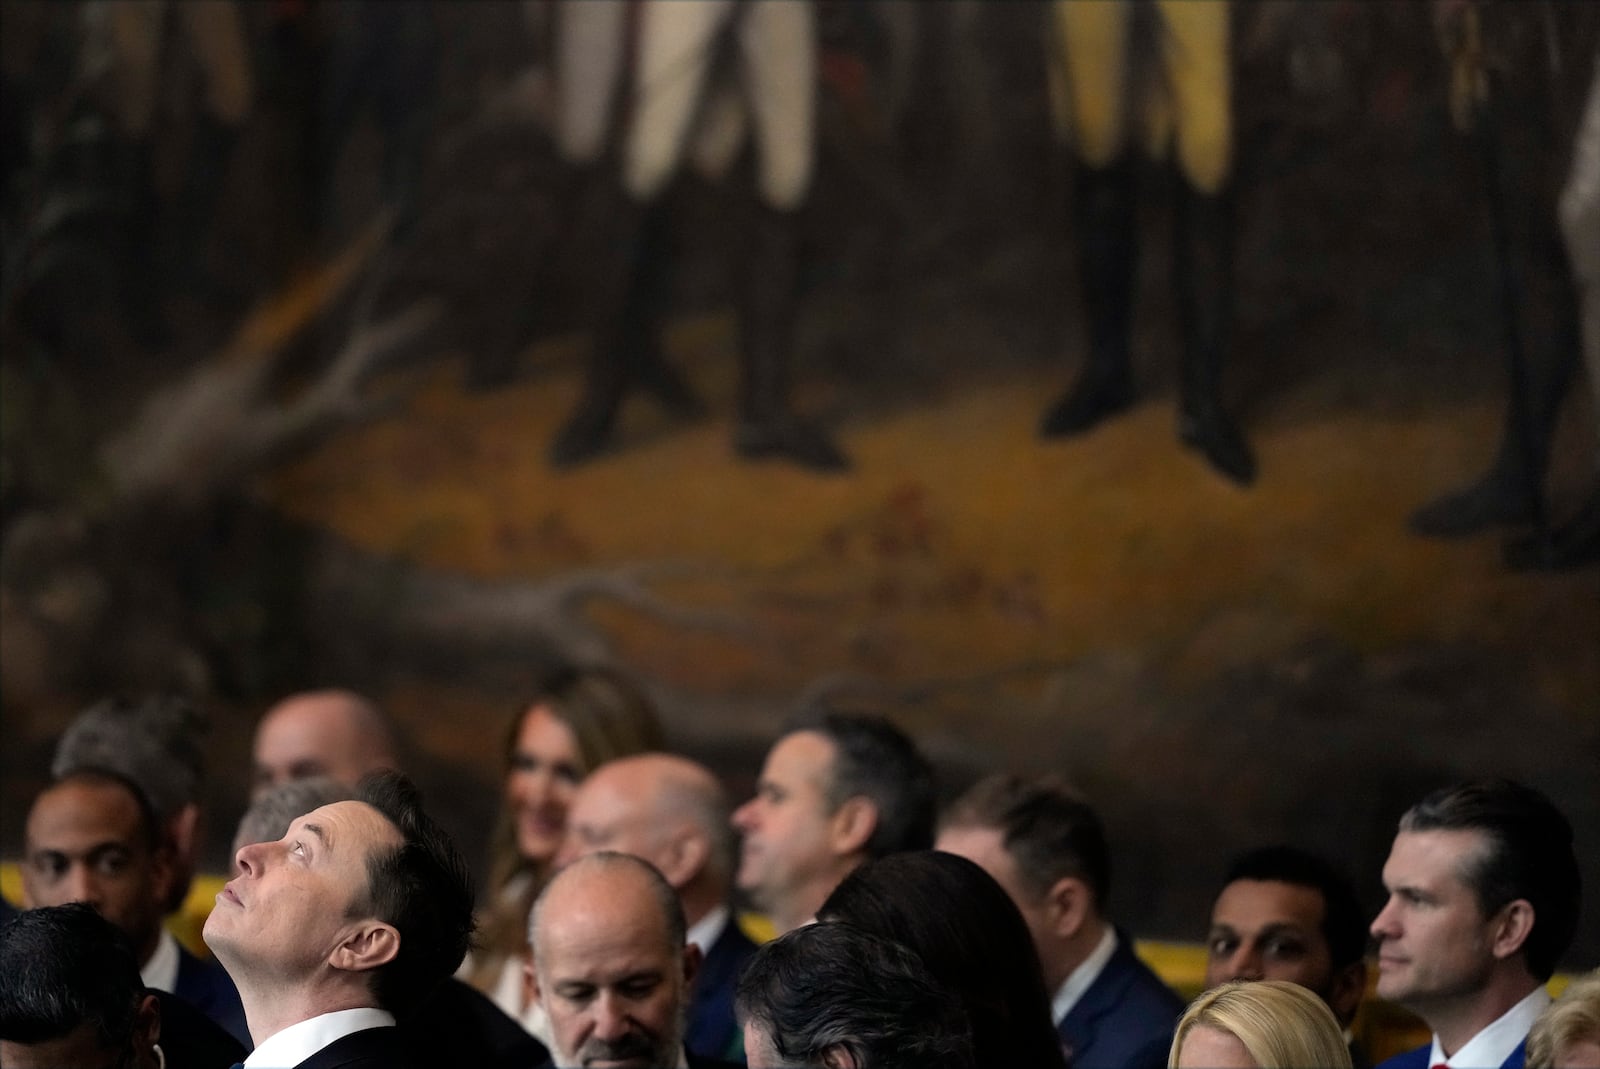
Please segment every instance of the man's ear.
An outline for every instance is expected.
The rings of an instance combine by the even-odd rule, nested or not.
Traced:
[[[663,863],[660,871],[671,887],[680,891],[692,881],[704,867],[710,852],[710,842],[702,832],[686,827],[668,846],[662,858]]]
[[[835,1043],[825,1048],[822,1054],[822,1065],[827,1069],[860,1069],[852,1051],[844,1043]]]
[[[154,994],[146,994],[141,999],[136,1011],[132,1039],[135,1051],[140,1052],[146,1051],[161,1040],[161,1011],[159,999]]]
[[[542,993],[538,979],[537,971],[531,948],[524,948],[522,952],[523,987],[523,1006],[528,1006],[542,1003]]]
[[[863,851],[876,829],[878,821],[877,806],[865,796],[858,795],[847,799],[839,806],[830,819],[831,841],[835,854],[848,855]]]
[[[1366,990],[1367,978],[1367,966],[1364,960],[1358,960],[1335,973],[1332,977],[1329,1004],[1341,1027],[1349,1027],[1355,1016]]]
[[[1533,905],[1525,899],[1516,899],[1502,907],[1494,919],[1490,947],[1493,956],[1498,960],[1508,959],[1522,949],[1535,924],[1535,915]]]
[[[338,969],[350,971],[364,971],[374,969],[394,959],[399,951],[400,933],[391,925],[375,920],[367,920],[352,928],[347,936],[330,955],[329,964]]]
[[[1066,876],[1057,880],[1046,892],[1044,904],[1050,930],[1060,938],[1070,938],[1078,933],[1088,920],[1092,907],[1092,896],[1087,885],[1078,877]]]
[[[685,945],[684,956],[684,978],[686,988],[691,985],[698,974],[703,961],[703,951],[697,944],[692,942]]]
[[[191,857],[197,840],[201,811],[197,803],[189,803],[178,809],[168,820],[168,832],[178,858]]]

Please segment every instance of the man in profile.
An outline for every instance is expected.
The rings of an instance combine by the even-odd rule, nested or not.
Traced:
[[[927,848],[932,844],[936,802],[932,771],[912,742],[885,718],[829,713],[799,721],[769,751],[753,797],[735,812],[733,822],[744,837],[736,884],[770,917],[779,935],[807,922],[842,879],[863,862],[895,852]]]
[[[295,820],[282,840],[245,846],[236,857],[239,874],[225,885],[205,925],[205,939],[238,985],[256,1047],[247,1066],[325,1069],[368,1060],[374,1065],[422,1068],[396,1024],[461,964],[472,930],[473,893],[467,867],[446,834],[422,811],[416,789],[399,773],[383,772],[362,779],[356,799],[326,805]]]
[[[1351,885],[1325,860],[1292,846],[1280,845],[1255,849],[1234,860],[1212,909],[1207,945],[1206,988],[1232,981],[1283,980],[1309,989],[1328,1004],[1352,1048],[1352,1063],[1366,1064],[1365,1056],[1356,1049],[1350,1029],[1365,991],[1367,930],[1364,915]]]
[[[998,774],[977,782],[946,812],[936,847],[966,857],[986,870],[1016,903],[1032,936],[1052,1000],[1052,1016],[1074,1069],[1153,1069],[1165,1065],[1176,1021],[1184,1003],[1136,956],[1132,938],[1113,924],[1107,912],[1111,873],[1110,852],[1102,823],[1093,808],[1060,780]]]
[[[227,974],[215,962],[202,960],[181,946],[162,922],[173,876],[173,845],[162,838],[154,811],[137,785],[113,771],[78,768],[45,789],[36,797],[27,819],[22,875],[25,906],[33,908],[84,901],[126,934],[139,962],[146,987],[177,994],[245,1043],[249,1037],[239,996]]]
[[[133,1069],[219,1069],[243,1059],[246,1048],[210,1020],[175,995],[145,989],[136,958],[124,934],[86,903],[72,903],[29,910],[0,928],[0,1063],[9,1069],[89,1069],[96,1066],[127,1066]]]
[[[557,859],[559,865],[603,849],[633,855],[652,864],[677,892],[688,926],[687,939],[704,955],[690,990],[685,1037],[687,1049],[707,1056],[735,1060],[743,1058],[742,1036],[734,1016],[733,993],[740,970],[756,947],[740,928],[729,899],[737,848],[725,792],[715,776],[703,766],[677,755],[654,753],[612,760],[598,767],[584,779],[568,810],[566,840]]]
[[[400,769],[399,742],[394,726],[373,702],[349,690],[327,689],[291,694],[269,709],[259,721],[253,743],[253,794],[293,780],[324,776],[351,787],[366,774],[386,768]]]
[[[531,981],[534,998],[549,1018],[552,1065],[561,1069],[605,1065],[617,1069],[657,1069],[687,1065],[692,1069],[710,1069],[724,1064],[684,1051],[684,1016],[689,989],[700,959],[698,948],[686,942],[686,922],[676,892],[650,864],[632,855],[603,851],[580,858],[559,871],[536,900],[530,915]]]
[[[1431,1043],[1388,1059],[1379,1069],[1500,1067],[1522,1069],[1529,1028],[1551,1001],[1544,988],[1576,931],[1582,887],[1570,823],[1543,794],[1521,784],[1500,779],[1470,782],[1430,794],[1404,814],[1382,874],[1388,901],[1370,927],[1378,946],[1378,995],[1416,1012],[1434,1032]]]

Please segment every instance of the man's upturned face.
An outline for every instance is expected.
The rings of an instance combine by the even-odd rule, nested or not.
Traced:
[[[1207,944],[1206,988],[1235,980],[1282,980],[1307,988],[1326,1001],[1332,997],[1333,969],[1330,950],[1322,930],[1325,906],[1321,893],[1315,888],[1273,880],[1240,879],[1226,885],[1214,904]]]
[[[690,968],[684,948],[670,946],[659,908],[637,888],[614,889],[589,880],[588,885],[553,889],[566,894],[546,900],[542,928],[534,948],[538,996],[550,1019],[554,1064],[561,1067],[669,1067],[678,1065]]]
[[[1377,995],[1423,1014],[1433,1005],[1469,997],[1484,987],[1495,962],[1491,949],[1495,919],[1483,915],[1478,899],[1465,879],[1486,844],[1481,834],[1471,830],[1432,830],[1398,833],[1382,873],[1383,882],[1390,897],[1371,927],[1372,934],[1379,942]]]
[[[768,754],[753,798],[737,809],[732,820],[744,837],[736,884],[764,908],[781,910],[797,890],[820,880],[838,864],[830,843],[830,808],[826,795],[836,754],[834,744],[818,732],[800,731],[781,738]]]
[[[356,907],[368,897],[367,861],[374,851],[401,844],[400,832],[377,810],[363,802],[343,801],[317,809],[294,821],[282,840],[245,846],[237,854],[238,875],[220,892],[204,927],[204,939],[235,978],[254,975],[291,980],[313,974],[364,918],[355,914]]]
[[[123,785],[115,782],[70,779],[48,789],[38,797],[28,817],[25,860],[22,869],[25,900],[30,907],[54,906],[76,901],[87,902],[126,934],[141,957],[153,951],[161,919],[161,900],[165,894],[168,865],[151,844],[137,801]]]

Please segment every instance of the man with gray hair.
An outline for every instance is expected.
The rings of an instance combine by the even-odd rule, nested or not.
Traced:
[[[743,965],[755,951],[755,944],[740,928],[729,901],[737,849],[726,792],[707,768],[679,755],[651,753],[613,760],[598,767],[583,781],[568,810],[566,840],[557,858],[558,864],[605,849],[630,854],[652,863],[677,893],[688,924],[687,939],[705,955],[690,990],[685,1046],[696,1053],[733,1060],[743,1059],[742,1036],[733,1011],[734,988]]]
[[[548,1016],[553,1047],[551,1064],[559,1069],[576,1069],[601,1062],[619,1069],[658,1069],[685,1066],[702,1069],[725,1065],[683,1050],[684,1018],[689,989],[701,957],[698,948],[686,942],[686,921],[677,894],[657,870],[638,857],[603,850],[576,860],[557,872],[535,902],[530,915],[530,941],[534,961],[529,967],[533,997]]]
[[[735,882],[770,916],[780,935],[809,921],[830,893],[850,872],[867,860],[906,850],[927,849],[933,845],[936,794],[932,770],[911,740],[888,720],[878,716],[822,712],[795,721],[767,754],[754,797],[734,812],[733,823],[743,836],[743,850]]]

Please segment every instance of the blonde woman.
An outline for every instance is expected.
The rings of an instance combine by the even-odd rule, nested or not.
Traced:
[[[1178,1022],[1168,1061],[1169,1069],[1351,1069],[1351,1058],[1340,1027],[1327,1004],[1307,989],[1283,980],[1228,983],[1205,992],[1191,1004]]]
[[[504,793],[500,814],[491,834],[489,900],[480,918],[478,946],[463,967],[462,975],[537,1035],[538,1030],[524,983],[529,908],[548,877],[565,833],[568,807],[579,783],[591,769],[613,758],[661,749],[661,730],[650,699],[629,678],[609,668],[569,668],[547,682],[514,719],[507,739]]]
[[[1534,1023],[1528,1037],[1526,1063],[1528,1069],[1600,1069],[1600,969],[1573,980],[1560,999],[1547,1008]]]

